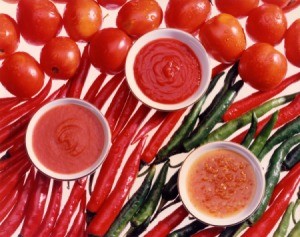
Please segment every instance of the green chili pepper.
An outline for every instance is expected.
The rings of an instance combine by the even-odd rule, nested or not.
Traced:
[[[300,144],[299,144],[291,150],[284,161],[282,167],[283,170],[289,170],[293,168],[296,164],[300,162]]]
[[[204,229],[207,225],[203,223],[198,221],[199,220],[196,220],[194,221],[182,228],[174,231],[167,236],[170,237],[183,237],[190,236],[202,229]]]
[[[251,125],[248,131],[241,144],[242,145],[246,148],[248,148],[250,146],[251,142],[253,139],[256,132],[258,120],[256,114],[254,113],[252,113],[252,116]]]
[[[299,220],[288,235],[288,237],[299,237],[300,235],[300,220]]]
[[[274,233],[273,237],[284,237],[286,236],[290,221],[294,204],[295,203],[291,202],[285,212],[275,232]]]

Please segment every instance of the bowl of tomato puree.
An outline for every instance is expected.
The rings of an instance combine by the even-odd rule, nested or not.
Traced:
[[[248,218],[258,207],[264,194],[265,182],[263,171],[257,159],[249,150],[238,144],[230,142],[213,142],[202,146],[195,150],[187,157],[182,166],[179,173],[178,183],[179,193],[183,203],[186,208],[194,217],[207,224],[218,226],[230,226],[241,222]]]
[[[61,180],[74,180],[85,176],[95,171],[96,168],[101,165],[107,154],[111,143],[111,136],[109,126],[106,120],[97,108],[89,103],[82,100],[70,98],[66,98],[53,101],[45,105],[36,112],[29,123],[26,134],[26,146],[28,154],[32,162],[41,172],[53,178]]]
[[[211,73],[210,65],[208,56],[204,48],[199,41],[189,33],[176,29],[158,29],[145,34],[136,41],[129,51],[126,60],[125,70],[128,83],[134,95],[142,102],[150,107],[160,110],[169,111],[177,110],[188,106],[196,102],[206,90],[210,81]]]

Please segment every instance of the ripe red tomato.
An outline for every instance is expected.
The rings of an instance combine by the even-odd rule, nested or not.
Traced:
[[[162,10],[158,3],[154,0],[131,0],[122,6],[118,13],[116,21],[118,28],[124,31],[129,35],[136,38],[146,33],[159,27],[160,23],[161,25],[163,15]]]
[[[63,19],[64,26],[68,34],[73,40],[78,41],[82,40],[85,41],[89,41],[92,36],[98,31],[102,23],[102,12],[100,6],[93,0],[71,0],[67,3],[64,14]]]
[[[250,11],[258,6],[259,2],[259,0],[215,0],[216,7],[217,7],[219,11],[223,13],[227,13],[232,15],[236,17],[243,17],[248,15]]]
[[[23,52],[17,52],[10,55],[4,60],[0,69],[0,80],[3,85],[9,92],[18,97],[23,98],[29,98],[36,94],[42,87],[44,83],[44,73],[41,68],[37,61],[31,56],[27,53]]]
[[[275,88],[283,79],[286,74],[287,70],[287,61],[284,55],[278,51],[272,46],[266,43],[256,43],[244,51],[240,59],[239,66],[238,70],[241,77],[244,81],[248,83],[254,88],[258,90],[265,91]]]
[[[283,38],[287,28],[287,21],[285,16],[281,8],[275,5],[271,4],[264,4],[257,8],[252,11],[249,15],[246,22],[246,30],[250,37],[255,41],[260,42],[264,42],[273,45],[280,43]]]
[[[76,43],[71,39],[67,37],[56,37],[47,42],[44,46],[41,51],[40,58],[40,62],[41,66],[46,73],[51,77],[59,79],[68,79],[74,75],[80,63],[80,51]]]
[[[127,0],[98,0],[98,2],[99,4],[107,9],[112,10],[122,6],[122,5],[126,3]]]
[[[295,20],[292,24],[288,29],[285,35],[285,43],[284,41],[285,52],[287,59],[294,65],[298,67],[300,67],[300,19]]]
[[[228,14],[222,13],[210,19],[201,26],[199,33],[199,37],[201,42],[205,48],[208,53],[215,59],[223,63],[230,63],[234,62],[239,59],[242,53],[246,47],[246,40],[243,29],[238,20],[233,16]]]
[[[4,58],[8,55],[14,52],[17,48],[19,44],[20,36],[20,35],[17,24],[16,24],[15,20],[8,15],[4,14],[0,14],[0,26],[1,24],[0,33],[0,59]]]
[[[39,45],[43,45],[52,38],[53,38],[60,32],[62,25],[62,19],[56,7],[51,1],[47,0],[20,0],[17,7],[17,20],[21,33],[25,40],[32,44]]]
[[[292,0],[261,0],[265,3],[267,3],[276,5],[282,8],[288,5],[291,1]]]
[[[121,30],[116,28],[107,28],[99,31],[94,35],[90,43],[89,52],[91,63],[97,68],[104,72],[111,74],[115,74],[124,70],[125,62],[127,54],[132,44],[132,41],[128,35]]]
[[[169,0],[165,13],[165,19],[167,27],[177,28],[192,33],[196,31],[207,19],[211,11],[211,5],[209,0]]]

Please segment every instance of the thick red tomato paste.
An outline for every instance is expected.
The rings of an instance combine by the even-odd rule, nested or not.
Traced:
[[[177,40],[168,38],[163,38],[165,39],[154,40],[143,47],[137,55],[134,64],[134,73],[137,84],[146,96],[156,102],[172,104],[181,102],[192,96],[199,87],[201,79],[201,69],[200,64],[196,56],[189,46]]]

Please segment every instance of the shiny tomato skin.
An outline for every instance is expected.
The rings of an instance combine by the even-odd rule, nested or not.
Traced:
[[[222,13],[210,19],[203,24],[200,29],[199,33],[199,37],[200,41],[203,45],[208,53],[216,60],[223,63],[232,63],[239,59],[242,53],[246,47],[246,40],[244,32],[242,27],[236,18],[228,14]]]
[[[285,49],[285,53],[288,60],[290,62],[294,65],[298,67],[300,67],[300,19],[295,20],[292,24],[288,29],[285,35],[284,45]]]
[[[0,71],[0,80],[3,85],[9,92],[18,97],[23,98],[29,98],[36,94],[42,87],[44,83],[44,73],[41,68],[37,61],[31,56],[27,53],[23,52],[15,52],[7,57],[3,62]]]
[[[258,6],[259,2],[259,0],[215,0],[215,3],[217,8],[220,12],[230,14],[236,17],[243,17],[248,15],[250,11]]]
[[[51,1],[47,0],[20,0],[17,7],[17,22],[19,26],[21,34],[27,42],[36,45],[43,45],[52,38],[54,38],[60,31],[62,27],[62,18],[59,13],[55,5]]]
[[[92,64],[101,71],[111,74],[115,74],[124,70],[125,62],[127,54],[132,44],[132,40],[126,33],[119,29],[115,28],[106,28],[97,32],[93,37],[90,43],[89,52],[90,59]]]
[[[264,4],[250,12],[249,16],[246,21],[246,30],[251,39],[257,42],[263,42],[268,43],[272,45],[275,45],[281,42],[287,29],[287,21],[285,16],[281,8],[275,5],[271,4]]]
[[[120,7],[124,4],[125,4],[127,0],[98,0],[98,3],[102,6],[107,9],[112,10],[116,9]]]
[[[165,13],[165,22],[168,27],[180,29],[191,33],[195,32],[206,20],[209,16],[211,11],[211,5],[209,0],[169,0]]]
[[[238,70],[241,77],[245,82],[249,84],[254,88],[261,91],[267,91],[276,87],[282,81],[286,74],[287,70],[287,61],[284,55],[275,49],[272,45],[265,43],[256,43],[245,50],[240,59]]]
[[[290,0],[261,0],[265,3],[267,3],[276,5],[280,7],[281,8],[285,7],[286,6],[292,1]]]
[[[118,13],[116,21],[118,28],[122,30],[132,37],[137,38],[148,32],[158,28],[162,21],[163,13],[161,8],[158,3],[154,0],[131,0],[122,6]]]
[[[89,41],[92,36],[98,31],[101,26],[102,22],[102,11],[99,5],[93,0],[71,0],[66,4],[66,8],[63,16],[63,20],[64,26],[68,34],[73,40],[78,41]]]
[[[20,35],[17,24],[16,24],[15,20],[8,15],[6,14],[0,14],[0,26],[1,24],[0,33],[0,60],[4,58],[8,55],[14,52],[17,48],[19,44],[20,36]]]
[[[56,37],[47,42],[44,46],[41,51],[40,58],[40,62],[41,66],[45,72],[47,74],[51,77],[59,79],[68,79],[74,75],[80,63],[80,51],[78,46],[73,40],[68,37]]]

